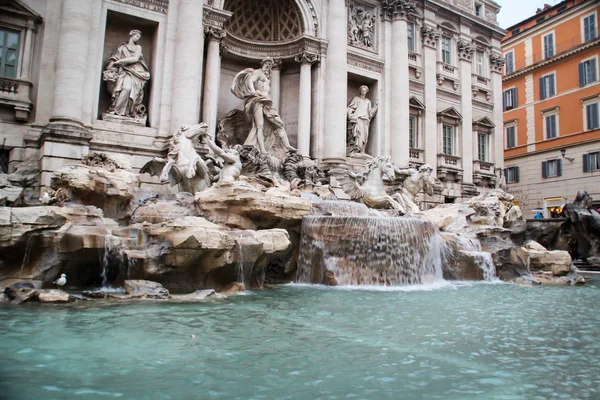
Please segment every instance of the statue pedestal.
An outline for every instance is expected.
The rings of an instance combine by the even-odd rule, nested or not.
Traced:
[[[147,120],[147,114],[143,117],[139,118],[134,118],[128,117],[107,113],[102,113],[102,120],[110,122],[115,122],[119,123],[145,127]]]
[[[366,153],[349,153],[346,158],[346,163],[349,169],[355,172],[364,172],[366,168],[368,162],[374,158]]]

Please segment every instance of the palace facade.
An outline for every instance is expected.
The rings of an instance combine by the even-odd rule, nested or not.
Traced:
[[[584,190],[596,200],[595,209],[600,205],[600,80],[599,69],[600,39],[598,32],[599,2],[591,0],[567,0],[538,10],[534,15],[509,28],[508,33],[501,43],[506,58],[505,75],[503,79],[503,96],[505,143],[505,169],[508,191],[515,196],[526,216],[531,218],[537,210],[549,218],[552,210],[572,201],[579,190]]]
[[[497,182],[496,169],[503,167],[502,70],[504,63],[500,42],[505,33],[496,23],[499,6],[491,0],[258,0],[7,0],[0,3],[0,159],[3,169],[10,172],[23,160],[38,160],[42,185],[49,185],[52,173],[94,151],[127,157],[135,171],[152,157],[165,157],[169,137],[183,124],[207,123],[214,137],[220,121],[233,110],[242,108],[243,101],[230,93],[235,74],[246,68],[260,68],[260,61],[269,56],[275,61],[270,84],[272,102],[283,119],[290,142],[302,155],[316,159],[322,168],[360,168],[369,156],[390,155],[397,167],[432,165],[434,175],[443,183],[428,203],[453,202],[493,188]],[[357,155],[347,153],[348,105],[363,84],[369,87],[367,98],[378,107],[371,118],[365,152]],[[119,81],[113,75],[126,66],[112,62],[116,50],[142,59],[133,80]],[[119,108],[114,102],[126,101],[128,92],[131,103]],[[154,177],[144,176],[148,184],[158,184]],[[135,107],[127,116],[117,110]]]

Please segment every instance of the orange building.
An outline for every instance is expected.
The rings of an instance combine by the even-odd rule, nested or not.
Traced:
[[[506,61],[503,82],[503,106],[505,175],[508,191],[514,195],[527,218],[531,218],[538,209],[548,218],[552,209],[573,200],[578,190],[586,190],[594,199],[596,209],[600,204],[600,76],[599,72],[600,40],[598,33],[600,2],[593,0],[567,0],[552,6],[547,5],[532,16],[507,29],[509,33],[502,39],[502,49]]]

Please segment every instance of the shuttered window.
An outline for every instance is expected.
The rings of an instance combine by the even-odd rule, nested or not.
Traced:
[[[591,14],[583,18],[584,34],[584,42],[592,41],[592,40],[596,39],[597,35],[597,29],[596,14]]]
[[[586,130],[594,130],[600,128],[600,118],[599,113],[600,103],[593,103],[585,105],[586,117]]]
[[[545,127],[546,139],[552,139],[558,137],[557,116],[556,114],[551,114],[544,117],[545,121]]]
[[[414,36],[415,32],[415,27],[414,23],[408,23],[407,26],[408,47],[408,51],[414,52],[414,51],[415,45],[414,47],[415,40]]]
[[[9,78],[17,78],[17,72],[18,54],[20,33],[2,28],[0,28],[0,77]]]
[[[517,166],[513,167],[509,167],[504,169],[504,172],[506,183],[515,183],[519,182],[519,168],[520,167]]]
[[[542,177],[544,178],[557,177],[562,176],[562,162],[561,158],[556,160],[551,160],[542,162]]]
[[[555,34],[551,33],[544,36],[543,37],[543,43],[544,59],[547,59],[553,57],[555,53],[554,52],[554,35]]]
[[[583,171],[585,172],[596,171],[600,170],[600,152],[595,152],[591,153],[585,154],[583,156]]]
[[[453,155],[453,147],[454,137],[454,130],[453,126],[443,125],[443,153],[447,155]]]
[[[514,54],[512,51],[505,54],[505,74],[510,74],[514,72]]]
[[[413,149],[417,148],[417,139],[416,134],[417,136],[416,127],[416,117],[414,116],[410,116],[409,119],[409,148]]]
[[[451,41],[451,38],[444,36],[442,38],[442,59],[443,63],[448,64],[452,64]]]
[[[578,64],[579,82],[579,87],[584,86],[597,80],[597,62],[596,58],[592,58],[582,62]]]
[[[517,88],[512,88],[503,92],[503,101],[504,109],[505,111],[513,108],[517,107],[518,103],[517,98]]]
[[[507,148],[511,148],[516,147],[516,126],[510,126],[506,128],[506,146]]]
[[[544,99],[555,95],[555,74],[550,74],[539,78],[540,95],[540,99]]]

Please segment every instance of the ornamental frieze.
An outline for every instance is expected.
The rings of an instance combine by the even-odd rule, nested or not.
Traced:
[[[120,3],[136,6],[140,8],[162,13],[167,14],[169,0],[113,0]]]
[[[376,11],[374,7],[370,7],[366,5],[353,0],[350,0],[348,8],[348,44],[357,47],[373,51],[377,51],[377,45],[376,41],[377,35],[376,31],[377,27]]]

